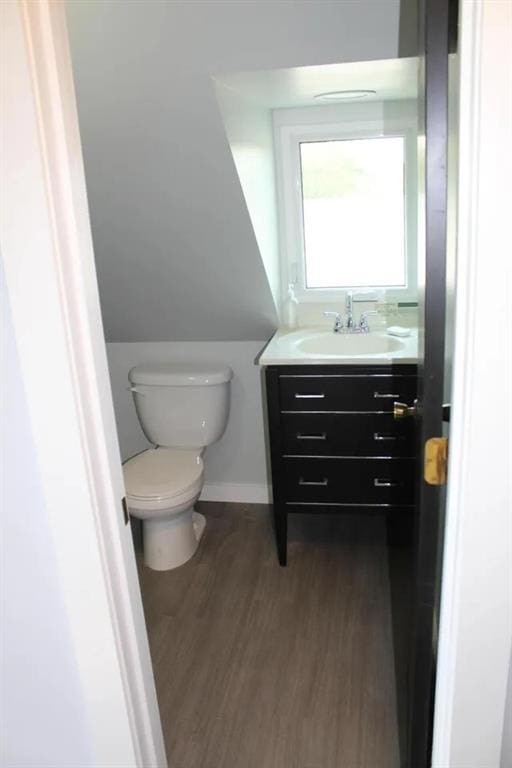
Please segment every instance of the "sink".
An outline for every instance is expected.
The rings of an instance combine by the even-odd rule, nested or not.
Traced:
[[[405,345],[403,339],[380,333],[354,334],[339,334],[323,331],[300,331],[290,335],[289,340],[298,351],[306,355],[311,354],[318,356],[333,356],[366,357],[370,355],[388,355],[402,350]],[[292,340],[291,335],[297,337]]]
[[[417,330],[413,328],[409,337],[396,337],[388,335],[384,330],[373,330],[368,333],[334,333],[331,329],[310,326],[291,331],[286,328],[279,329],[258,360],[260,365],[342,364],[347,363],[388,364],[394,360],[409,363],[417,363],[418,335]]]

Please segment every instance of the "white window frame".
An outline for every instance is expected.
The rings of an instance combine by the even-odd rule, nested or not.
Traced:
[[[279,217],[281,282],[284,300],[289,283],[295,284],[295,293],[299,301],[319,303],[339,301],[348,290],[375,293],[385,301],[416,302],[417,298],[417,130],[415,117],[402,109],[403,114],[392,118],[357,118],[357,108],[353,111],[334,108],[309,107],[301,109],[275,110],[273,115]],[[301,143],[311,141],[341,140],[404,137],[405,187],[405,217],[404,226],[406,273],[406,286],[383,287],[371,285],[367,286],[346,286],[338,289],[306,287],[306,276],[300,148]],[[383,104],[367,104],[358,106],[374,107],[374,111],[384,111]]]

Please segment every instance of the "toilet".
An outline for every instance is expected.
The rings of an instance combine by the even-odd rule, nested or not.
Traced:
[[[194,555],[206,525],[205,517],[194,510],[194,505],[201,493],[204,472],[203,453],[206,447],[220,439],[225,430],[229,416],[231,369],[227,366],[203,364],[149,363],[136,366],[129,371],[130,388],[141,427],[148,440],[155,446],[129,459],[123,466],[127,504],[131,515],[142,520],[144,562],[149,568],[160,571],[173,569],[185,563]]]

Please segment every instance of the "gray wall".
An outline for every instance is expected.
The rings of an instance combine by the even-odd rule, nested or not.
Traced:
[[[67,10],[103,315],[107,341],[240,340],[268,338],[277,324],[276,310],[217,104],[211,76],[223,72],[363,60],[394,58],[398,52],[399,0],[361,0],[357,2],[294,0],[223,0],[155,2],[108,0],[68,1]]]

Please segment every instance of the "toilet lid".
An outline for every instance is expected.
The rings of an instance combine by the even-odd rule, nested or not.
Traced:
[[[203,472],[203,461],[197,450],[179,450],[159,448],[147,450],[127,461],[123,467],[125,487],[128,496],[140,499],[170,499],[183,493],[195,485],[201,480]]]
[[[231,368],[225,365],[188,362],[190,363],[146,363],[137,365],[129,371],[128,377],[131,384],[140,384],[150,386],[196,386],[206,386],[225,383],[231,380],[233,376]]]

